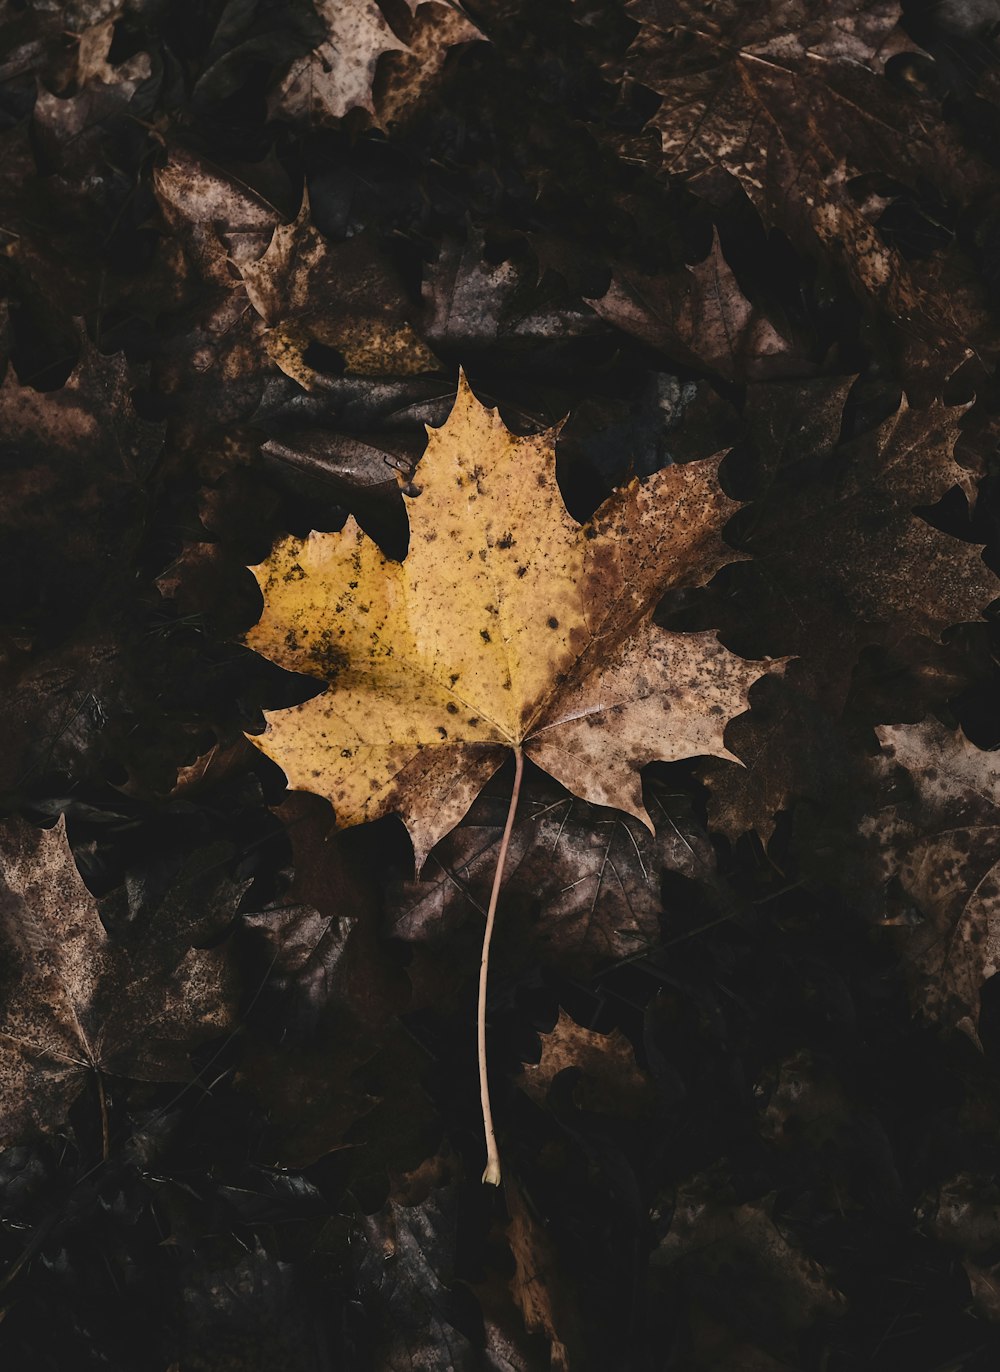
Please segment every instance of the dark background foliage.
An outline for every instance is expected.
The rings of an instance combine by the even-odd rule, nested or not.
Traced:
[[[199,912],[225,882],[246,887],[236,914],[208,940],[225,947],[242,989],[231,1031],[196,1049],[191,1080],[170,1086],[116,1078],[88,1083],[65,1121],[0,1153],[0,1355],[10,1368],[124,1372],[547,1367],[842,1372],[994,1368],[1000,1353],[1000,991],[985,985],[977,1045],[914,1014],[895,931],[908,914],[868,869],[858,827],[875,726],[936,716],[984,749],[1000,744],[995,622],[979,615],[860,614],[809,560],[799,511],[824,508],[830,476],[899,404],[970,403],[957,450],[980,486],[974,515],[955,487],[918,501],[928,526],[985,547],[986,567],[1000,568],[994,325],[1000,276],[997,9],[972,3],[911,5],[880,83],[906,104],[894,176],[881,166],[852,171],[852,195],[895,264],[933,298],[904,315],[857,285],[852,264],[728,183],[669,176],[654,125],[665,107],[645,42],[657,6],[597,0],[470,0],[464,9],[488,41],[460,43],[387,128],[359,107],[327,120],[280,106],[274,92],[324,35],[308,0],[81,0],[73,6],[9,0],[0,13],[0,290],[3,300],[0,791],[6,811],[45,825],[64,813],[74,854],[112,939],[138,941],[165,900]],[[625,477],[726,449],[725,487],[747,503],[728,536],[759,556],[658,611],[675,628],[720,627],[726,645],[749,656],[800,654],[797,672],[757,693],[731,744],[745,758],[776,754],[758,790],[696,761],[646,769],[663,846],[629,940],[614,919],[582,932],[530,864],[510,891],[496,942],[489,1041],[507,1187],[483,1189],[473,1024],[481,922],[467,900],[414,911],[410,844],[394,819],[331,838],[328,807],[298,794],[243,735],[313,690],[239,646],[260,605],[249,572],[282,533],[337,529],[350,511],[396,557],[407,542],[398,484],[450,407],[460,364],[480,397],[522,433],[562,420],[560,478],[569,510],[581,519]],[[522,1083],[562,1011],[588,1030],[626,1036],[645,1085],[610,1097],[563,1075],[540,1098]],[[301,210],[325,252],[281,326],[293,358],[269,353],[241,272]],[[497,822],[505,771],[438,866],[453,872]],[[893,493],[864,507],[875,579],[894,563]],[[712,288],[753,310],[753,325],[720,341]],[[394,366],[354,355],[377,321],[402,337]],[[608,303],[613,282],[631,282],[647,311],[638,325]],[[543,1313],[529,1332],[514,1301],[529,1269]],[[532,773],[526,802],[539,809],[568,799]],[[407,4],[384,0],[394,31],[415,37]],[[588,813],[568,852],[579,863],[601,812]],[[376,75],[376,113],[396,71],[385,58]],[[718,250],[725,276],[696,274]],[[951,167],[926,150],[947,137]],[[762,352],[761,320],[782,342]]]

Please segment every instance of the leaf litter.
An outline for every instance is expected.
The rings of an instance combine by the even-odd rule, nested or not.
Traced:
[[[992,1367],[997,1356],[995,894],[996,600],[996,41],[986,6],[609,4],[293,2],[287,5],[19,7],[0,19],[0,358],[5,366],[3,653],[4,1150],[0,1155],[1,1349],[11,1364],[95,1369],[354,1366],[789,1369]],[[527,755],[497,903],[492,975],[483,1009],[505,1187],[483,1193],[473,1034],[481,949],[517,748]],[[295,729],[351,703],[352,739],[295,761]],[[411,671],[363,651],[362,620],[385,612]],[[399,783],[352,754],[381,740],[403,750]],[[337,549],[364,561],[366,600],[345,605]],[[306,575],[262,595],[251,573],[295,560]],[[443,542],[470,554],[471,578],[438,555]],[[283,632],[271,602],[298,588]]]

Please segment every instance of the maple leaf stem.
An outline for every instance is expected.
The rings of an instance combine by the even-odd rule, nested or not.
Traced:
[[[486,1045],[486,1014],[489,953],[499,895],[509,843],[517,808],[523,772],[523,752],[517,745],[514,749],[515,763],[515,774],[509,807],[498,855],[485,926],[480,970],[477,1021],[478,1061],[482,1110],[487,1156],[487,1164],[482,1177],[483,1183],[499,1186],[501,1178],[500,1161],[495,1136],[489,1092]]]

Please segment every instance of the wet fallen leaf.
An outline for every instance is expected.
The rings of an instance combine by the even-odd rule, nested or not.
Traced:
[[[313,1353],[317,1341],[323,1337],[318,1309],[309,1301],[307,1290],[295,1265],[271,1256],[258,1239],[248,1251],[232,1255],[232,1262],[185,1263],[183,1286],[173,1333],[182,1360],[172,1365],[196,1372],[216,1372],[225,1367],[239,1367],[246,1372],[260,1372],[278,1366],[298,1372],[317,1367]]]
[[[379,1372],[397,1372],[416,1367],[436,1368],[445,1366],[463,1372],[482,1366],[477,1349],[462,1328],[461,1307],[450,1289],[458,1214],[459,1189],[454,1181],[441,1177],[442,1182],[414,1204],[410,1197],[391,1197],[380,1211],[361,1220],[358,1227],[366,1242],[355,1258],[358,1296],[371,1314],[373,1328],[379,1329],[370,1365]]]
[[[408,1152],[409,1135],[398,1119],[368,1119],[378,1108],[381,1096],[365,1076],[384,1082],[395,1066],[414,1092],[407,1121],[418,1132],[425,1121],[412,1062],[419,1057],[395,1016],[407,1002],[405,978],[379,955],[374,886],[337,841],[328,808],[313,796],[292,795],[281,809],[292,842],[296,876],[285,900],[273,907],[243,917],[264,945],[265,997],[279,1007],[280,1032],[268,1033],[251,1022],[239,1082],[266,1106],[271,1120],[264,1141],[264,1158],[302,1166],[344,1145],[358,1123],[383,1136],[369,1139],[357,1152],[359,1168],[380,1168],[384,1153]]]
[[[902,181],[926,175],[933,164],[938,180],[964,189],[982,182],[983,170],[962,154],[954,133],[914,91],[901,92],[883,77],[886,60],[910,46],[899,25],[900,11],[892,2],[860,8],[849,0],[828,4],[773,4],[748,10],[730,2],[714,7],[710,15],[686,0],[633,0],[628,9],[641,26],[629,54],[629,73],[664,97],[651,122],[660,135],[663,168],[697,188],[722,174],[735,179],[768,225],[780,228],[793,240],[830,254],[861,296],[922,343],[921,368],[933,360],[952,371],[967,353],[960,324],[949,317],[948,301],[926,294],[919,277],[870,223],[851,195],[852,182],[861,175],[879,173]]]
[[[42,619],[46,638],[58,637],[59,618],[90,604],[120,571],[123,556],[138,540],[145,486],[163,447],[164,427],[141,418],[133,400],[133,381],[123,355],[103,356],[83,337],[80,360],[60,389],[42,392],[21,383],[10,367],[0,386],[0,410],[7,453],[7,498],[0,513],[0,532],[14,559],[18,581],[5,587],[4,597],[12,603],[3,618],[35,628]],[[59,603],[52,603],[51,584],[61,585]],[[49,534],[58,525],[58,540]]]
[[[585,337],[598,331],[599,321],[593,309],[550,286],[540,299],[537,279],[541,269],[530,262],[505,260],[497,263],[486,259],[483,235],[471,231],[465,241],[450,239],[442,244],[435,261],[426,268],[423,284],[423,332],[434,346],[468,353],[491,346],[523,349],[564,338]]]
[[[689,1178],[677,1190],[669,1229],[650,1259],[654,1281],[662,1287],[665,1278],[681,1287],[685,1300],[703,1302],[714,1317],[742,1338],[762,1339],[768,1352],[780,1355],[793,1348],[796,1333],[819,1318],[829,1319],[845,1311],[845,1299],[824,1267],[802,1250],[791,1233],[783,1231],[773,1216],[773,1197],[738,1204],[728,1193],[717,1171]]]
[[[799,615],[790,613],[788,602],[798,586],[807,591],[813,616],[836,596],[861,623],[889,625],[891,632],[937,635],[946,627],[983,610],[1000,590],[1000,580],[984,565],[979,547],[939,531],[914,511],[932,505],[957,486],[972,508],[976,498],[976,476],[954,456],[966,407],[938,402],[915,409],[903,399],[882,423],[847,443],[838,442],[841,417],[835,408],[825,409],[824,433],[804,431],[806,442],[790,433],[786,459],[803,464],[799,471],[821,470],[818,486],[808,480],[790,495],[788,505],[764,489],[750,517],[751,529],[747,542],[767,576],[782,583],[784,603],[780,614],[795,650],[806,646],[808,631]],[[774,387],[756,398],[756,435],[763,451],[774,450],[770,414],[776,409],[778,422],[787,433],[790,418],[805,419],[805,407],[815,399],[813,388]],[[835,396],[843,395],[842,380],[825,383]],[[836,624],[835,612],[832,605],[826,622]]]

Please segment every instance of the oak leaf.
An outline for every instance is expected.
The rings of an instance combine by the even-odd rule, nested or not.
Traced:
[[[918,725],[883,726],[876,730],[883,750],[873,764],[876,775],[889,786],[885,805],[864,823],[864,832],[877,845],[883,879],[896,881],[913,906],[891,918],[898,925],[911,994],[917,1011],[928,1019],[962,1031],[978,1044],[979,999],[983,984],[1000,969],[1000,806],[996,800],[1000,781],[1000,756],[975,747],[960,733],[931,720]]]
[[[191,1074],[188,1050],[231,1025],[235,1007],[235,988],[224,948],[191,950],[173,928],[147,930],[143,943],[128,946],[111,942],[102,924],[96,902],[82,882],[67,841],[63,823],[45,832],[16,819],[7,822],[0,878],[0,937],[4,946],[4,993],[0,1021],[0,1144],[57,1127],[91,1075],[117,1074],[148,1081],[180,1081]]]
[[[410,507],[410,544],[404,563],[390,562],[351,519],[341,533],[286,539],[256,571],[266,604],[248,643],[284,667],[322,677],[333,689],[271,718],[260,746],[284,768],[292,787],[317,791],[331,799],[341,828],[399,812],[411,834],[418,872],[433,845],[456,824],[511,749],[519,749],[577,796],[634,815],[652,829],[642,798],[639,770],[646,762],[708,754],[728,758],[722,735],[729,719],[744,709],[748,688],[764,669],[723,649],[714,633],[674,634],[653,623],[653,612],[666,587],[706,583],[733,555],[720,534],[735,505],[717,485],[717,458],[665,469],[612,495],[583,528],[568,515],[555,480],[554,433],[518,438],[476,400],[463,378],[450,419],[440,430],[431,430]]]

